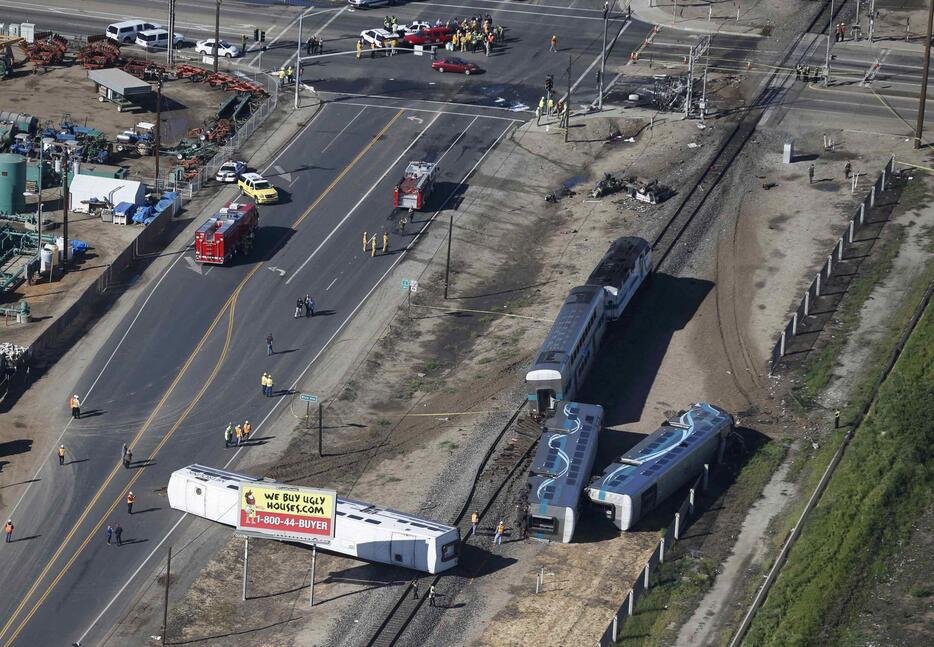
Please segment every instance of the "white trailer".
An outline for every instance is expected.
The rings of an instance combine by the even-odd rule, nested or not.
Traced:
[[[460,541],[459,529],[421,517],[365,503],[338,497],[337,503],[334,539],[327,546],[322,546],[325,550],[369,561],[394,565],[434,574],[457,566]],[[198,465],[192,465],[172,472],[168,487],[168,497],[171,508],[230,526],[236,527],[239,508],[239,485],[240,481],[261,482],[271,480]]]

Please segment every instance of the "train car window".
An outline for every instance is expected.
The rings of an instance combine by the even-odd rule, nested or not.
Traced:
[[[529,529],[543,531],[551,533],[555,532],[556,525],[556,521],[554,517],[550,517],[532,514],[530,520],[529,525]]]
[[[363,517],[357,515],[351,514],[348,515],[348,518],[358,520],[363,520]]]
[[[373,519],[365,519],[365,522],[368,523],[372,524],[377,525],[381,524],[381,521]]]
[[[458,551],[458,541],[453,541],[446,544],[442,545],[441,550],[441,561],[448,561],[457,557]]]

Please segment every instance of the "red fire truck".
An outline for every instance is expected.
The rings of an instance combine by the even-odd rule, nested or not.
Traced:
[[[256,205],[244,203],[230,203],[205,222],[195,233],[195,258],[198,262],[222,265],[239,253],[249,253],[252,247],[254,237],[258,224],[258,213]]]
[[[420,210],[425,208],[434,186],[434,182],[437,170],[437,163],[413,161],[407,165],[403,178],[394,190],[394,207],[415,210]]]

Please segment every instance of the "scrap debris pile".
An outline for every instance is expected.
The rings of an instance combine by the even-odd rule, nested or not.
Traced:
[[[590,194],[593,199],[621,192],[638,201],[653,204],[657,204],[666,200],[674,194],[670,188],[659,183],[657,179],[645,183],[632,176],[618,178],[608,173],[595,185]]]

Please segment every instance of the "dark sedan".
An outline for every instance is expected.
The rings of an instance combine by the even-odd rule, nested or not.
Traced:
[[[432,63],[431,67],[440,72],[449,72],[462,73],[468,75],[477,73],[481,71],[479,67],[473,63],[454,57],[446,57]]]

